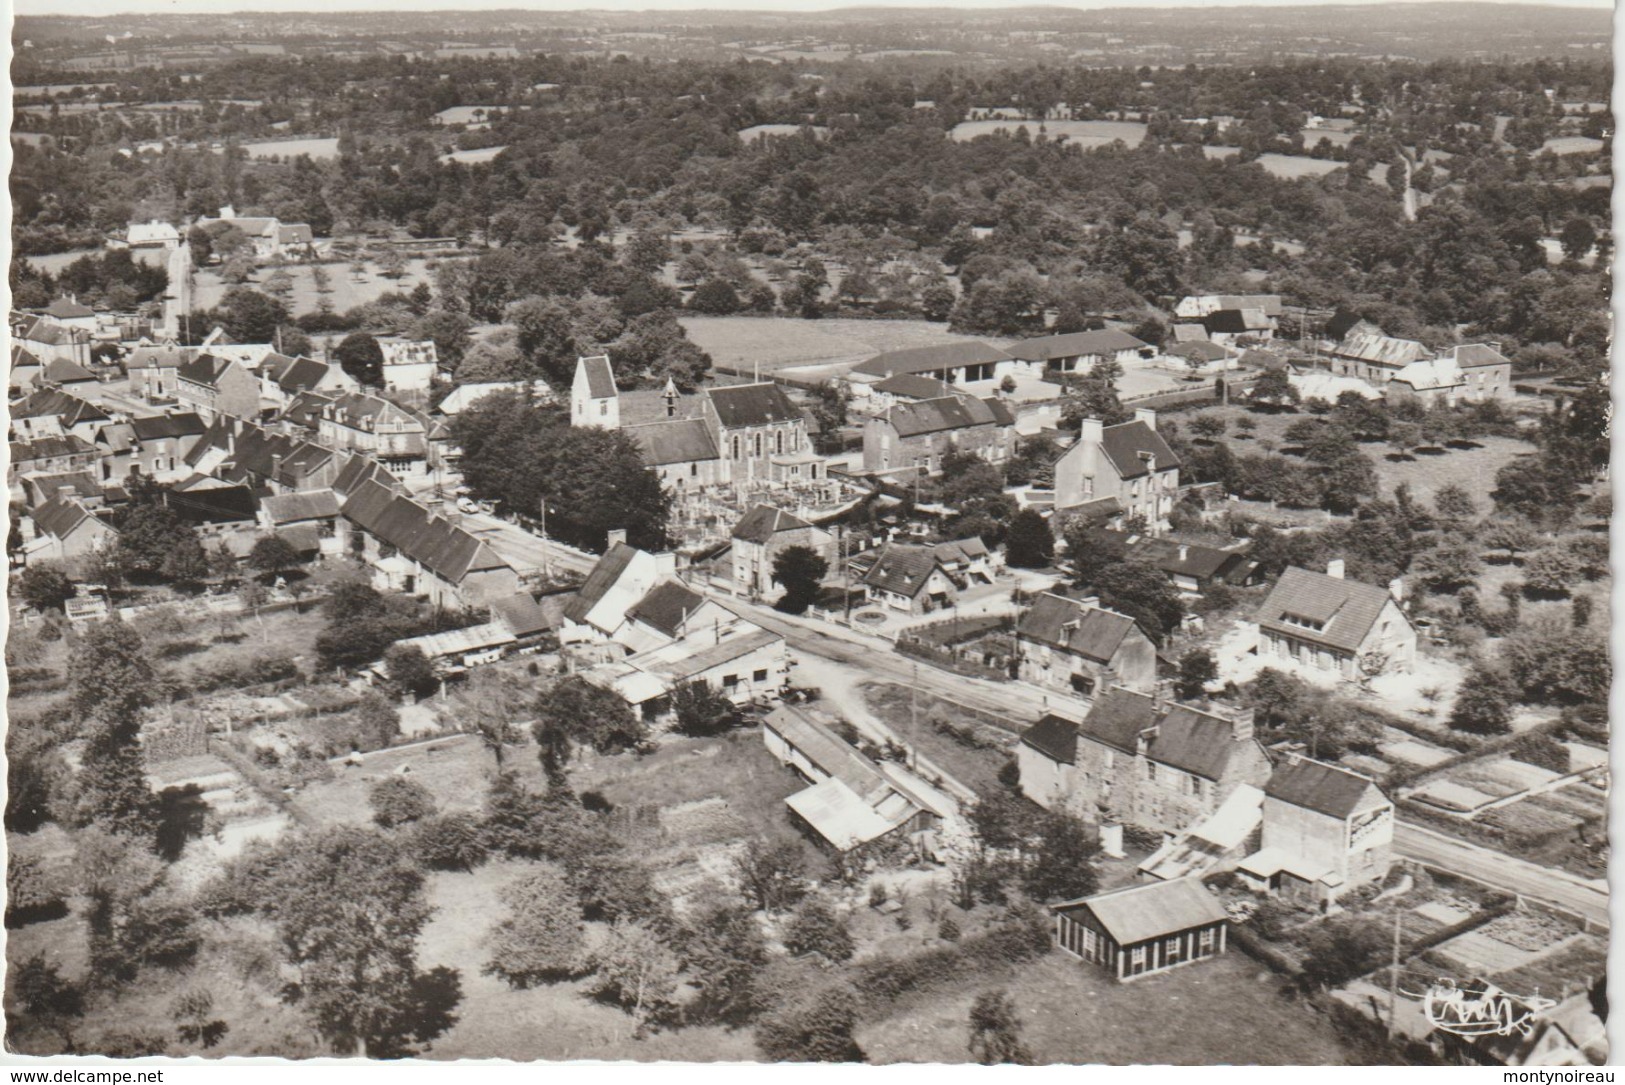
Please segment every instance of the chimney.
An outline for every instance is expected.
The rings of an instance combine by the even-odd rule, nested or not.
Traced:
[[[73,498],[77,496],[77,490],[75,485],[62,485],[57,487],[57,496],[59,500],[65,500]]]
[[[1238,742],[1251,740],[1255,733],[1255,708],[1249,707],[1236,709],[1231,713],[1232,733],[1233,739]]]
[[[1157,419],[1156,410],[1148,408],[1137,408],[1134,413],[1135,421],[1142,422],[1155,432]]]
[[[273,454],[271,458],[271,464],[270,477],[273,481],[280,475],[283,458],[281,454]]]
[[[1080,436],[1079,441],[1087,447],[1098,446],[1102,443],[1104,426],[1101,420],[1093,418],[1084,418],[1081,423]]]
[[[1331,577],[1340,580],[1345,578],[1345,570],[1346,572],[1345,560],[1341,558],[1329,560],[1327,565],[1326,574]]]
[[[625,544],[627,537],[627,531],[623,529],[612,530],[607,533],[606,550],[611,549],[618,544]]]
[[[1181,563],[1188,561],[1189,555],[1189,545],[1181,544],[1178,551],[1178,559]]]
[[[1150,743],[1156,739],[1160,729],[1158,724],[1153,724],[1137,732],[1136,738],[1136,756],[1146,756]]]

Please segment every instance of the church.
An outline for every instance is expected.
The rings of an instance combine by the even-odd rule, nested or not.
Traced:
[[[813,448],[806,417],[778,384],[764,382],[706,388],[694,397],[683,397],[670,380],[651,404],[648,400],[652,393],[621,393],[616,385],[609,357],[579,357],[571,394],[571,425],[621,430],[641,448],[646,463],[669,488],[680,491],[745,484],[794,485],[824,480],[826,462]],[[623,407],[647,405],[654,417],[637,421],[623,418]]]

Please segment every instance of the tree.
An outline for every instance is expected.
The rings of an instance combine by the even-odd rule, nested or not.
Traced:
[[[354,713],[360,749],[371,750],[387,747],[399,734],[400,715],[386,699],[372,691],[363,696]]]
[[[1184,619],[1184,605],[1172,584],[1160,570],[1142,561],[1129,560],[1100,567],[1086,579],[1080,574],[1079,587],[1093,587],[1104,606],[1134,618],[1149,638],[1158,645],[1162,644],[1168,634],[1178,629]]]
[[[1507,551],[1509,560],[1516,561],[1519,553],[1533,549],[1539,543],[1539,535],[1533,526],[1527,521],[1517,517],[1499,516],[1488,521],[1481,533],[1481,541],[1489,548]]]
[[[346,336],[334,351],[334,355],[343,371],[358,383],[368,387],[380,387],[383,382],[383,351],[375,337],[363,331],[355,331]]]
[[[57,564],[49,562],[28,565],[18,579],[18,592],[24,603],[36,610],[63,610],[67,600],[73,598],[75,591],[72,581]]]
[[[733,859],[733,871],[743,893],[755,908],[768,912],[782,911],[804,897],[808,891],[805,856],[800,842],[787,836],[774,839],[752,838]]]
[[[1611,682],[1611,664],[1606,637],[1600,631],[1578,628],[1554,616],[1543,616],[1508,637],[1502,646],[1502,658],[1524,700],[1541,704],[1599,703],[1606,700]]]
[[[671,947],[647,924],[622,919],[614,922],[590,959],[595,975],[588,988],[594,995],[620,1006],[632,1016],[640,1033],[652,1022],[672,1018],[677,1010],[676,995],[680,962]]]
[[[1292,385],[1284,369],[1266,369],[1255,382],[1249,394],[1251,401],[1277,408],[1282,408],[1298,404],[1301,400],[1301,394],[1297,387]]]
[[[1466,523],[1474,519],[1478,512],[1477,503],[1465,488],[1455,483],[1448,483],[1436,490],[1433,499],[1434,508],[1441,519],[1458,524]]]
[[[1325,924],[1311,937],[1307,953],[1303,961],[1303,973],[1306,979],[1322,987],[1334,987],[1371,972],[1388,959],[1390,948],[1388,935],[1381,925],[1358,922]]]
[[[803,545],[784,547],[773,557],[773,579],[785,588],[784,594],[774,607],[781,611],[794,614],[803,613],[818,597],[822,580],[829,569],[827,560],[811,548]]]
[[[996,990],[978,994],[971,1007],[969,1017],[968,1051],[981,1065],[998,1065],[1002,1064],[1033,1065],[1033,1057],[1021,1040],[1021,1024],[1016,1007],[1006,991]]]
[[[1534,521],[1561,520],[1573,513],[1581,480],[1569,465],[1559,458],[1545,455],[1533,455],[1515,459],[1501,468],[1495,476],[1495,488],[1491,495],[1498,510],[1519,514]]]
[[[738,725],[740,718],[739,709],[730,699],[701,679],[680,684],[672,691],[671,702],[676,718],[676,728],[680,733],[694,737],[706,737],[722,733]]]
[[[1597,239],[1596,230],[1588,219],[1576,216],[1569,219],[1564,225],[1559,235],[1559,239],[1565,256],[1572,260],[1580,260],[1592,249]]]
[[[84,991],[82,986],[63,977],[55,963],[49,961],[41,954],[35,954],[22,962],[17,968],[13,982],[15,1004],[21,1015],[56,1033],[69,1054],[76,1050],[74,1034],[75,1022],[84,1016]],[[10,1029],[15,1035],[16,1021],[10,1020]]]
[[[770,958],[760,925],[752,911],[726,899],[712,899],[701,904],[693,913],[683,943],[683,955],[697,995],[689,1013],[694,1020],[739,1025],[757,1016],[765,1007],[761,978]]]
[[[420,646],[396,642],[384,651],[383,660],[391,686],[401,691],[420,697],[433,692],[440,685],[440,679],[433,665]]]
[[[807,900],[797,909],[786,928],[783,940],[786,950],[795,955],[818,954],[831,962],[843,962],[853,957],[854,943],[846,924],[824,901],[815,897]]]
[[[402,1057],[445,1031],[457,1018],[450,1012],[460,998],[460,984],[455,970],[418,971],[414,952],[417,937],[432,911],[424,896],[423,875],[403,857],[397,843],[371,830],[346,826],[288,839],[271,855],[264,890],[254,904],[273,921],[285,960],[299,975],[291,993],[319,1032],[340,1052],[384,1058]]]
[[[1195,648],[1185,653],[1181,660],[1175,687],[1177,696],[1182,700],[1196,700],[1206,696],[1206,686],[1218,678],[1218,669],[1211,652],[1202,648]]]
[[[1204,440],[1214,440],[1224,435],[1226,431],[1225,421],[1220,416],[1209,413],[1203,413],[1191,420],[1188,428],[1193,435]]]
[[[1570,550],[1550,547],[1536,552],[1524,563],[1524,581],[1526,590],[1549,597],[1565,597],[1570,595],[1574,587],[1582,578],[1581,562]]]
[[[1049,566],[1053,562],[1054,536],[1046,519],[1034,509],[1024,509],[1011,519],[1006,536],[1006,560],[1008,565],[1018,568],[1037,569]]]
[[[299,564],[299,553],[289,542],[280,535],[272,534],[256,541],[249,553],[247,560],[250,567],[270,576],[275,576]]]
[[[135,630],[120,620],[97,623],[84,630],[68,664],[69,705],[85,737],[78,780],[78,800],[74,821],[80,826],[96,824],[150,843],[159,824],[157,802],[148,785],[140,738],[143,713],[161,694],[163,686]]]
[[[540,694],[535,704],[536,721],[532,727],[537,743],[561,765],[574,745],[586,745],[603,754],[613,754],[636,747],[645,739],[645,725],[617,695],[592,684],[575,674],[558,680]]]
[[[277,327],[289,321],[289,312],[282,302],[249,287],[238,285],[226,291],[214,312],[194,316],[191,325],[194,329],[206,328],[218,324],[232,340],[247,343],[267,343],[272,341]],[[250,262],[247,270],[253,270]]]
[[[484,968],[486,974],[498,976],[517,989],[567,977],[580,969],[584,961],[584,932],[580,905],[562,868],[552,863],[543,863],[503,888],[499,895],[509,911],[490,933],[491,956]]]
[[[433,816],[436,811],[433,797],[425,786],[405,776],[390,776],[372,786],[368,793],[368,803],[371,808],[374,824],[387,829],[416,822]]]
[[[471,344],[471,330],[474,323],[464,314],[443,309],[429,309],[408,330],[408,335],[415,340],[426,340],[435,343],[437,359],[441,365],[455,372],[461,364]]]
[[[506,746],[523,741],[523,731],[515,721],[528,711],[529,704],[528,691],[509,681],[504,673],[493,669],[483,668],[476,671],[465,685],[463,696],[467,709],[464,719],[493,755],[499,775],[503,772]]]
[[[952,287],[946,281],[936,280],[922,288],[919,295],[922,314],[926,320],[934,322],[943,322],[948,320],[957,301],[957,296]]]
[[[1413,567],[1427,586],[1434,591],[1453,592],[1475,583],[1483,568],[1477,547],[1462,541],[1448,541],[1416,558]]]
[[[739,311],[742,306],[737,293],[731,284],[721,279],[711,279],[699,285],[689,299],[687,308],[693,311],[711,315],[730,315]]]
[[[418,862],[426,868],[436,870],[470,871],[487,860],[489,853],[482,824],[478,815],[470,811],[454,811],[418,820],[409,840],[409,850]]]
[[[168,582],[195,582],[207,575],[208,561],[195,529],[184,521],[171,508],[155,499],[133,500],[116,523],[118,534],[115,556],[119,570],[127,577]]]
[[[223,1020],[213,1017],[214,1003],[212,994],[205,988],[193,988],[178,995],[171,1004],[171,1014],[176,1020],[178,1037],[181,1043],[199,1045],[205,1049],[213,1048],[229,1030],[229,1025]]]
[[[1096,891],[1098,882],[1095,864],[1098,858],[1099,848],[1094,830],[1080,818],[1058,811],[1049,811],[1037,820],[1034,835],[1026,855],[1022,881],[1024,890],[1033,900],[1045,902],[1086,896]]]
[[[762,1020],[755,1033],[757,1044],[767,1062],[859,1062],[865,1057],[852,1034],[858,1022],[858,999],[855,991],[844,984],[817,990],[801,996]]]
[[[1513,702],[1517,691],[1506,669],[1481,662],[1475,664],[1463,681],[1449,715],[1449,724],[1454,729],[1482,735],[1509,733]]]

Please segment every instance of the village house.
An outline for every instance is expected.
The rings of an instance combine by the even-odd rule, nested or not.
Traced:
[[[10,352],[10,366],[8,378],[8,395],[11,397],[32,392],[39,384],[43,371],[43,364],[39,358],[19,343],[13,343]]]
[[[462,527],[455,515],[432,510],[379,481],[368,480],[354,487],[341,506],[345,552],[356,553],[373,571],[374,586],[382,591],[397,591],[426,598],[433,606],[470,608],[488,606],[493,600],[510,596],[520,590],[519,574],[482,540]]]
[[[71,562],[108,551],[116,544],[117,532],[110,524],[96,516],[72,486],[60,487],[54,497],[35,507],[30,514],[36,530],[35,540],[24,549],[28,562],[50,561]]]
[[[356,382],[339,367],[306,357],[291,357],[274,352],[263,359],[258,370],[262,409],[277,412],[286,410],[300,394],[310,392],[336,396],[359,389]]]
[[[130,223],[123,234],[110,236],[106,242],[109,249],[127,249],[131,250],[150,249],[171,250],[177,248],[181,241],[181,235],[174,225],[158,219],[153,219],[146,223]]]
[[[1263,786],[1270,774],[1270,758],[1255,736],[1253,710],[1192,706],[1115,686],[1097,698],[1081,723],[1050,714],[1024,732],[1016,748],[1022,792],[1045,808],[1064,810],[1092,823],[1125,824],[1172,835],[1212,815],[1240,785]]]
[[[40,385],[46,389],[67,390],[86,394],[100,382],[95,374],[76,361],[63,358],[56,358],[46,362],[40,376]]]
[[[1050,906],[1056,918],[1056,942],[1064,951],[1100,967],[1124,982],[1225,953],[1229,916],[1221,900],[1194,877],[1131,886]]]
[[[1236,868],[1243,883],[1257,890],[1296,899],[1324,907],[1336,902],[1343,894],[1386,878],[1392,861],[1395,807],[1372,779],[1342,767],[1290,754],[1287,760],[1276,767],[1264,786],[1261,849],[1241,861]]]
[[[346,393],[323,407],[317,426],[318,440],[329,448],[362,452],[376,459],[397,474],[422,474],[429,466],[428,427],[424,418],[385,399],[361,393]]]
[[[329,488],[310,491],[282,493],[265,497],[259,502],[258,519],[261,527],[282,537],[302,553],[315,553],[323,557],[336,557],[342,554],[339,532],[340,502],[334,491]]]
[[[962,539],[946,541],[930,545],[942,568],[961,590],[979,583],[992,584],[1001,558],[991,551],[979,535]]]
[[[229,483],[245,483],[275,493],[301,492],[331,486],[343,465],[334,450],[290,434],[274,432],[241,420],[222,416],[213,423],[186,455],[186,465],[194,471],[214,476]]]
[[[1271,666],[1299,667],[1321,671],[1333,671],[1350,681],[1387,673],[1408,673],[1415,664],[1417,633],[1395,597],[1393,587],[1386,589],[1346,579],[1343,560],[1330,561],[1326,574],[1288,566],[1258,610],[1258,655]]]
[[[1073,599],[1047,592],[1039,596],[1020,618],[1016,631],[1020,680],[1078,697],[1089,697],[1114,685],[1148,693],[1155,687],[1156,651],[1152,641],[1132,618],[1100,607],[1097,599]]]
[[[10,442],[7,475],[9,489],[14,500],[22,500],[24,496],[20,481],[23,476],[41,473],[61,473],[87,471],[93,468],[97,457],[95,448],[88,442],[76,435],[38,437],[34,440]]]
[[[46,366],[53,362],[69,362],[81,365],[89,364],[94,330],[64,325],[43,316],[33,316],[23,320],[12,329],[15,341]]]
[[[79,330],[89,334],[95,333],[99,325],[99,320],[96,310],[77,301],[72,295],[54,299],[47,308],[43,310],[43,316],[57,326]]]
[[[1176,588],[1183,593],[1198,594],[1217,583],[1239,586],[1249,586],[1259,581],[1259,564],[1247,557],[1244,545],[1233,549],[1224,549],[1185,542],[1165,537],[1156,537],[1102,528],[1084,531],[1083,536],[1092,551],[1119,560],[1131,559],[1147,563],[1165,573]]]
[[[598,664],[580,673],[586,680],[615,693],[644,718],[652,718],[668,711],[671,695],[681,686],[700,683],[737,705],[776,700],[789,683],[790,662],[784,637],[731,614],[692,622],[681,629],[681,635],[621,659]]]
[[[834,850],[843,853],[896,833],[910,839],[918,850],[930,852],[929,835],[953,812],[949,802],[896,762],[874,762],[818,721],[793,706],[781,705],[763,719],[762,736],[769,753],[811,785],[784,800],[792,812]]]
[[[888,609],[916,616],[946,609],[957,601],[959,589],[944,567],[941,559],[932,547],[908,545],[888,542],[872,557],[872,562],[862,576],[862,583],[869,601]],[[863,555],[863,561],[869,561],[871,555]]]
[[[220,207],[217,218],[203,217],[196,222],[197,227],[207,227],[219,223],[226,223],[240,230],[249,238],[255,258],[262,260],[291,256],[315,255],[315,242],[310,225],[301,223],[282,223],[276,217],[262,216],[238,216],[233,206]]]
[[[1174,315],[1179,321],[1199,321],[1215,312],[1222,311],[1257,310],[1272,318],[1278,318],[1284,312],[1281,295],[1266,295],[1196,295],[1183,297],[1175,306]]]
[[[769,505],[756,505],[741,518],[732,530],[731,555],[732,577],[735,590],[752,598],[783,589],[773,577],[774,561],[778,554],[789,548],[799,546],[811,549],[833,567],[835,563],[833,534],[784,510]]]
[[[176,401],[179,367],[197,354],[197,349],[167,343],[157,345],[145,344],[137,347],[124,362],[129,376],[131,392],[153,403],[167,403]]]
[[[905,375],[930,378],[957,387],[998,380],[1011,369],[1012,359],[1007,351],[979,342],[962,342],[890,351],[871,358],[850,370],[845,379],[854,399],[861,401],[870,395],[872,387],[890,378]]]
[[[579,357],[572,385],[571,425],[576,426],[609,429],[620,429],[618,393],[608,356],[590,357]]]
[[[1496,344],[1459,345],[1436,358],[1413,362],[1394,372],[1382,390],[1388,404],[1415,403],[1427,408],[1509,399],[1514,394],[1511,381],[1511,362],[1499,353]]]
[[[992,463],[1004,463],[1013,455],[1015,439],[1014,418],[1004,403],[996,398],[981,399],[955,395],[935,399],[894,404],[882,414],[868,418],[863,429],[863,461],[865,473],[879,474],[907,470],[930,476],[940,472],[944,458],[953,453],[975,456]]]
[[[183,409],[194,411],[206,421],[211,422],[220,415],[256,422],[260,415],[260,384],[247,367],[236,361],[207,353],[201,353],[180,365],[176,372],[175,399]]]
[[[1137,408],[1134,421],[1106,427],[1097,419],[1083,419],[1079,438],[1055,464],[1055,509],[1092,517],[1098,513],[1122,518],[1123,523],[1139,518],[1150,535],[1166,531],[1178,494],[1180,461],[1156,430],[1156,412]]]
[[[31,440],[47,436],[74,436],[86,441],[93,441],[102,430],[115,421],[115,417],[98,405],[71,392],[52,387],[45,387],[9,405],[10,432],[15,439]]]
[[[1108,361],[1123,365],[1156,357],[1156,347],[1118,329],[1105,328],[1096,330],[1045,336],[1026,340],[1012,345],[1008,350],[1011,357],[1035,377],[1048,374],[1067,375],[1087,375],[1098,365]]]
[[[1202,318],[1202,325],[1210,342],[1217,345],[1233,348],[1243,344],[1268,342],[1273,339],[1277,326],[1276,318],[1269,315],[1261,308],[1227,308],[1213,311]]]
[[[95,440],[99,455],[102,481],[119,483],[136,471],[162,484],[178,481],[190,472],[184,460],[208,429],[196,413],[187,412],[130,419],[129,422],[104,427]]]
[[[615,640],[633,654],[647,651],[686,637],[691,632],[709,630],[714,631],[722,625],[734,623],[737,616],[674,579],[666,579],[659,582],[625,612],[625,621],[616,631]]]
[[[608,546],[575,595],[564,607],[559,639],[565,644],[613,640],[625,628],[628,612],[660,581],[672,578],[676,575],[676,555],[671,553],[653,554],[628,545],[621,531],[611,534]]]
[[[387,391],[398,392],[428,391],[439,366],[435,343],[431,340],[420,341],[386,338],[378,340],[383,355],[382,372],[383,386]]]
[[[934,378],[912,374],[899,374],[867,386],[869,395],[851,400],[848,410],[859,415],[874,415],[882,413],[895,404],[917,402],[954,396],[956,392],[954,387]]]
[[[1364,331],[1352,331],[1331,348],[1329,362],[1333,375],[1356,377],[1374,385],[1381,386],[1406,367],[1414,363],[1426,360],[1431,352],[1420,342]]]

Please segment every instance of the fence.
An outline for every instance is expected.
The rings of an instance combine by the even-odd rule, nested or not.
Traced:
[[[895,646],[899,653],[918,659],[961,675],[998,681],[1010,681],[1007,656],[964,648],[936,647],[924,642],[909,639],[905,636],[898,639]]]

